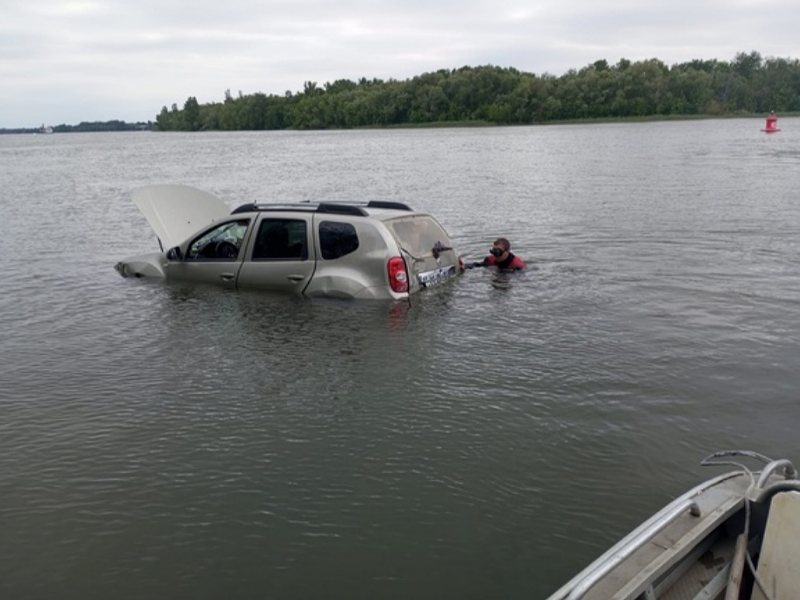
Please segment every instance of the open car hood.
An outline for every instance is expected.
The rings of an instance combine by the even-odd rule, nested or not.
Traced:
[[[145,217],[166,250],[177,245],[202,228],[230,214],[230,209],[222,200],[209,193],[186,185],[167,184],[146,186],[132,191],[132,200]]]

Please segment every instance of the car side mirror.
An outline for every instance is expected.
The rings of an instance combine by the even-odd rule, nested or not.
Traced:
[[[168,250],[165,257],[169,260],[174,260],[178,261],[183,259],[182,253],[180,247],[176,246]]]

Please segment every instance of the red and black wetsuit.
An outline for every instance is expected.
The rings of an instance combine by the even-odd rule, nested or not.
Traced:
[[[495,256],[490,255],[485,258],[483,262],[483,266],[495,266],[502,271],[513,271],[525,269],[525,262],[519,257],[510,252],[509,252],[507,257],[502,261],[498,261]]]

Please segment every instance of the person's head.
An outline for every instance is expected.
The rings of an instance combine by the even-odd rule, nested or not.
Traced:
[[[491,249],[490,248],[490,253],[498,259],[502,260],[502,259],[506,258],[510,249],[510,243],[506,238],[500,237],[495,240]]]

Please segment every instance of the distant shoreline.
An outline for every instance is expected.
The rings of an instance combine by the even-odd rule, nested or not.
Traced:
[[[442,121],[426,123],[407,123],[383,126],[363,126],[352,129],[400,129],[462,127],[517,127],[574,124],[615,123],[627,123],[673,121],[717,120],[726,119],[766,119],[766,113],[737,113],[736,114],[714,115],[662,115],[619,117],[604,117],[573,119],[550,120],[528,124],[499,124],[486,121]],[[800,116],[800,111],[788,111],[778,115],[779,118]]]
[[[119,120],[112,120],[101,122],[82,122],[77,125],[70,125],[62,124],[55,126],[47,126],[43,124],[41,127],[31,128],[0,128],[0,134],[36,134],[47,135],[58,133],[99,132],[142,131],[152,131],[156,129],[155,122],[138,122],[130,123]]]
[[[527,124],[498,124],[483,120],[440,121],[422,123],[407,123],[388,125],[375,125],[346,128],[294,129],[250,130],[202,130],[195,132],[177,132],[183,133],[262,131],[313,131],[346,130],[399,129],[473,128],[490,127],[517,127],[574,124],[627,123],[670,121],[688,121],[722,119],[763,119],[767,116],[762,113],[734,113],[719,115],[662,115],[619,117],[605,117],[574,119],[552,120]],[[176,132],[160,132],[154,122],[127,123],[123,121],[100,123],[82,123],[78,125],[60,125],[52,127],[52,131],[44,131],[40,128],[0,128],[0,135],[17,134],[27,134],[48,135],[59,133],[145,132],[172,133]],[[800,116],[799,111],[790,111],[779,114],[779,118]]]

